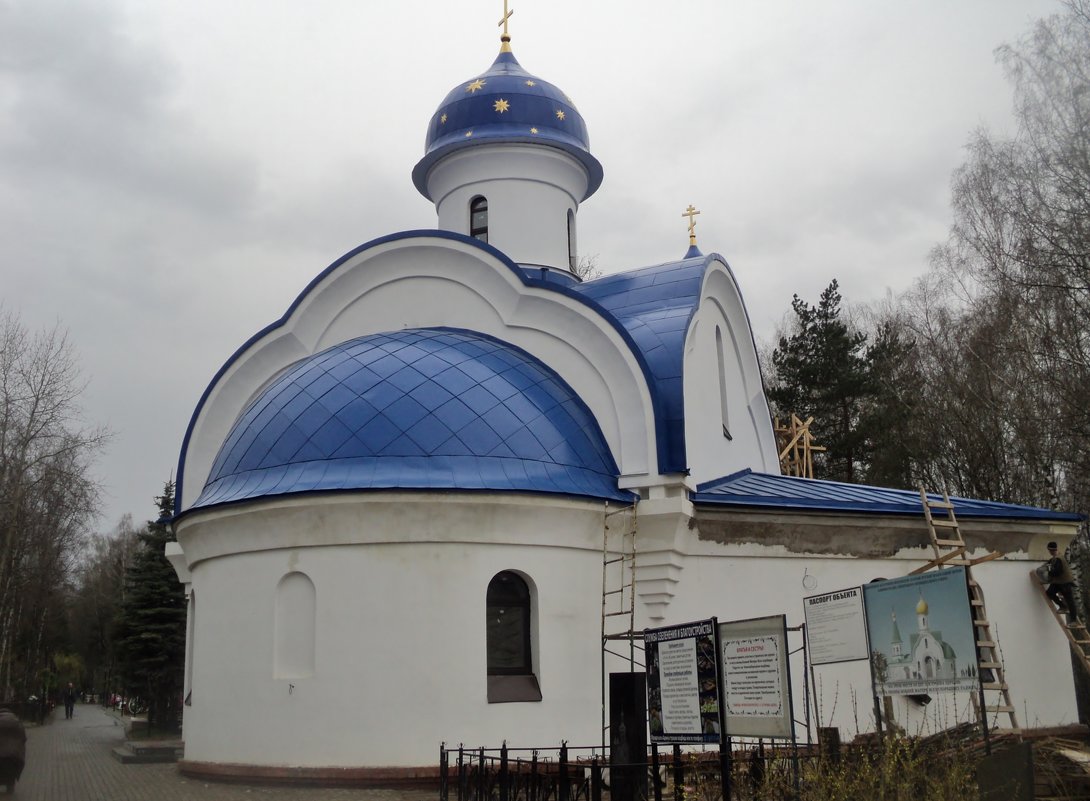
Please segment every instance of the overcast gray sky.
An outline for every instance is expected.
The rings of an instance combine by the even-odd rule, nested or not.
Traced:
[[[435,225],[434,208],[413,189],[409,172],[422,154],[426,123],[449,88],[486,70],[497,52],[502,0],[306,0],[0,0],[0,302],[34,329],[60,322],[77,346],[89,384],[83,403],[88,423],[109,425],[116,436],[96,467],[104,491],[99,530],[108,530],[128,511],[139,521],[155,515],[153,498],[174,470],[184,431],[197,400],[215,371],[250,335],[280,316],[311,278],[343,253],[379,235]],[[992,51],[1024,34],[1034,19],[1062,10],[1058,0],[826,0],[512,0],[511,43],[523,67],[562,88],[582,111],[606,180],[580,211],[580,248],[608,272],[680,258],[688,245],[684,207],[697,205],[700,248],[724,254],[738,276],[758,337],[770,339],[796,291],[811,300],[836,276],[848,303],[865,302],[905,288],[926,269],[928,250],[946,236],[950,176],[974,127],[1011,130],[1011,93]]]

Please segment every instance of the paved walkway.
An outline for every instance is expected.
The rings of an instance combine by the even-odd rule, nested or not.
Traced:
[[[174,764],[124,765],[113,757],[112,749],[124,741],[124,730],[117,716],[94,705],[77,705],[73,720],[65,720],[62,709],[55,712],[51,723],[28,730],[26,767],[13,795],[0,797],[31,801],[220,801],[435,801],[438,793],[419,791],[338,789],[271,787],[210,783],[181,777]]]

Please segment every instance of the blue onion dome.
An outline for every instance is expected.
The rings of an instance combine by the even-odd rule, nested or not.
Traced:
[[[453,328],[422,328],[362,336],[296,362],[273,381],[240,416],[220,449],[195,508],[246,500],[303,493],[387,489],[471,490],[537,492],[631,501],[630,494],[617,488],[618,469],[595,418],[570,387],[549,368],[522,349],[483,334]]]
[[[603,172],[600,162],[590,153],[587,129],[583,118],[567,95],[551,83],[540,79],[523,69],[506,44],[488,71],[455,86],[442,102],[429,123],[424,156],[413,170],[413,181],[419,192],[430,199],[426,185],[428,172],[437,161],[456,150],[490,143],[528,143],[560,148],[577,159],[588,172],[588,187],[582,200],[594,193],[601,184]]]

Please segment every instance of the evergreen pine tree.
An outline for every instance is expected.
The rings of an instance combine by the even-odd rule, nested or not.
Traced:
[[[894,318],[879,322],[874,332],[872,343],[866,350],[866,360],[870,375],[870,392],[857,425],[864,438],[864,472],[861,479],[869,484],[898,488],[914,488],[921,478],[919,464],[929,447],[919,418],[923,413],[920,392],[923,381],[919,364],[919,355],[915,341]]]
[[[149,726],[163,730],[176,726],[184,669],[186,610],[184,590],[164,552],[166,543],[175,539],[163,521],[172,514],[174,499],[174,484],[172,480],[166,484],[162,496],[156,497],[160,518],[148,523],[144,532],[139,534],[139,545],[126,572],[117,639],[119,669],[129,693],[139,695],[147,701]]]
[[[815,477],[850,482],[860,480],[860,469],[865,456],[865,437],[858,424],[867,397],[871,392],[871,376],[865,352],[866,335],[849,327],[841,317],[841,298],[835,278],[822,293],[818,305],[812,306],[794,294],[791,306],[796,316],[796,330],[790,337],[781,337],[771,357],[776,373],[776,385],[769,389],[768,396],[779,416],[786,416],[793,412],[803,419],[813,415],[812,429],[817,444],[827,447],[826,453],[815,456]]]

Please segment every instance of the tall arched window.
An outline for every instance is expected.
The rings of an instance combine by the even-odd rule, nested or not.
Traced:
[[[573,273],[576,270],[577,260],[575,217],[573,210],[569,209],[567,212],[567,230],[568,256],[569,266]]]
[[[195,638],[195,592],[191,590],[189,596],[187,620],[187,631],[185,665],[183,679],[184,697],[184,703],[187,707],[192,705],[193,676]]]
[[[720,399],[722,428],[723,436],[732,441],[732,436],[729,429],[728,406],[726,376],[726,365],[723,339],[721,329],[716,325],[715,333]]]
[[[488,243],[488,202],[486,198],[482,196],[477,196],[471,201],[470,208],[470,236],[478,239],[484,242]]]
[[[274,615],[274,678],[301,678],[313,675],[315,663],[316,594],[314,583],[302,572],[291,572],[284,576],[277,587]]]
[[[486,641],[489,702],[541,701],[541,694],[537,680],[533,672],[532,647],[532,599],[530,589],[523,577],[511,571],[504,571],[495,575],[488,585],[486,597]]]

